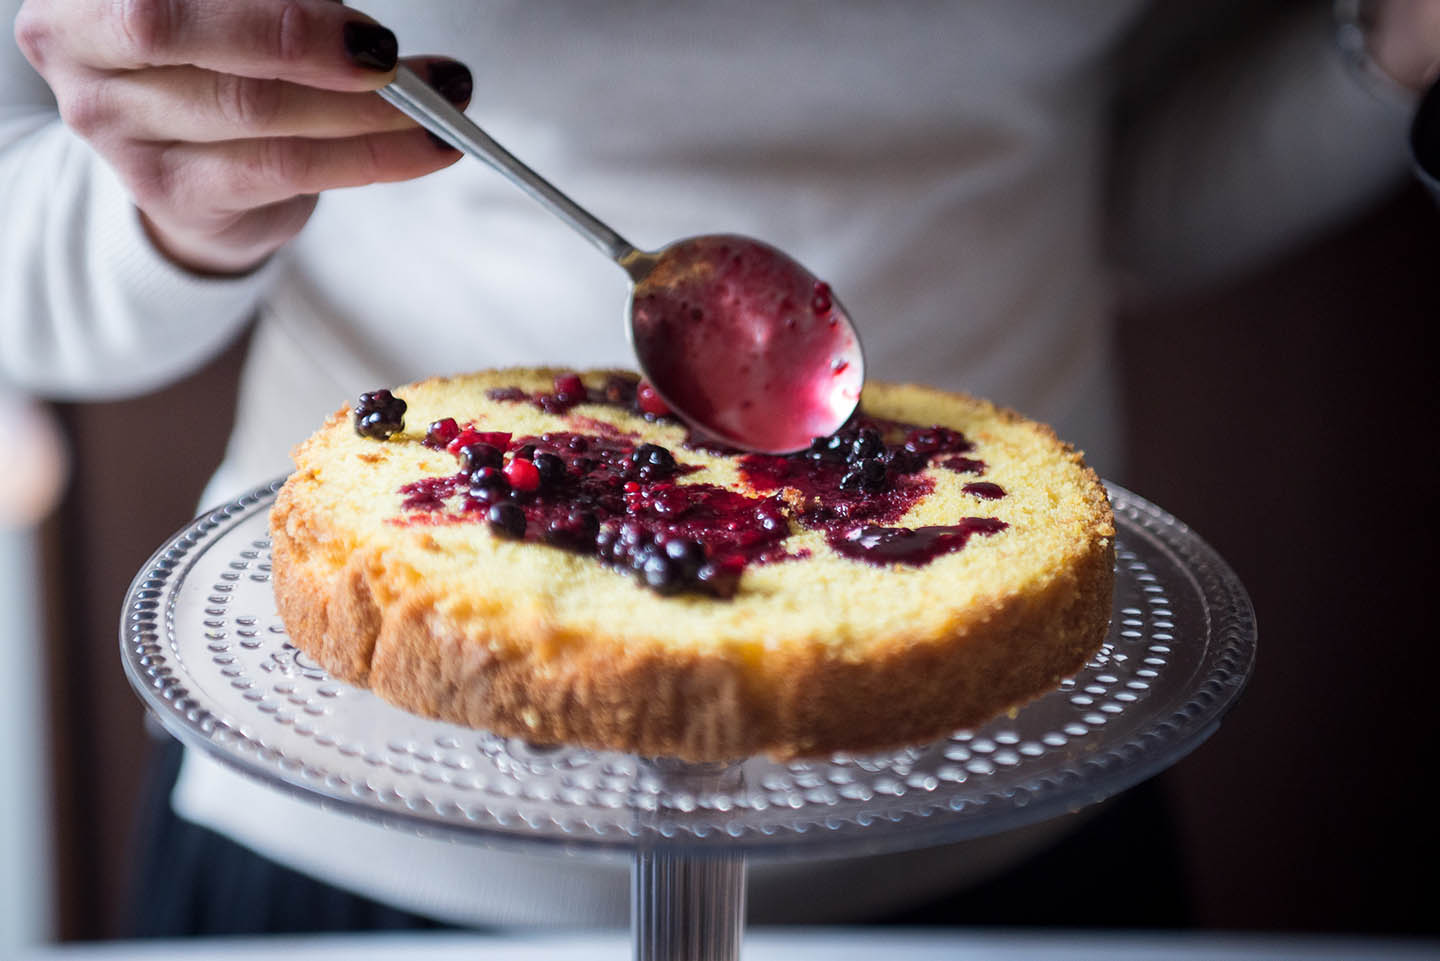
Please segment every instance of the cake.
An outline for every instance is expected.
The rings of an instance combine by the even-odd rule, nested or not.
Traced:
[[[332,674],[414,713],[529,740],[708,762],[763,753],[781,759],[892,748],[978,724],[1051,690],[1096,652],[1107,632],[1113,581],[1113,519],[1103,487],[1081,456],[1048,428],[982,400],[918,386],[869,383],[851,423],[797,455],[742,454],[693,436],[634,375],[613,371],[504,370],[433,379],[370,394],[337,412],[293,453],[296,469],[279,492],[270,517],[276,599],[291,640]]]

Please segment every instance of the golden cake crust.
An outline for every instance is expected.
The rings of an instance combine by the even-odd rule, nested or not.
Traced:
[[[683,430],[604,407],[583,405],[563,416],[484,396],[489,387],[546,388],[557,370],[511,370],[429,380],[394,391],[410,403],[406,431],[384,442],[360,438],[343,408],[295,451],[296,471],[278,494],[270,521],[276,601],[293,642],[332,673],[415,713],[544,743],[563,743],[699,761],[767,754],[780,759],[922,742],[979,723],[1051,689],[1097,650],[1107,631],[1113,582],[1113,519],[1099,479],[1049,428],[974,398],[908,385],[867,385],[862,408],[872,415],[963,430],[1007,496],[991,502],[965,495],[961,475],[932,466],[935,489],[897,523],[913,526],[956,522],[957,516],[1000,516],[1010,527],[920,567],[878,566],[836,554],[818,532],[797,530],[786,543],[809,556],[747,568],[736,597],[660,596],[595,559],[538,544],[503,541],[481,524],[400,523],[402,483],[455,472],[454,457],[418,444],[429,421],[448,415],[483,429],[535,433],[603,421],[669,448],[701,472],[683,479],[746,489],[732,458],[682,448]],[[593,386],[605,371],[583,375]]]

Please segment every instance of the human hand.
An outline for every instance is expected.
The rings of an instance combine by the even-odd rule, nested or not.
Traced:
[[[63,119],[113,166],[134,197],[151,238],[172,261],[197,272],[228,275],[253,269],[303,227],[322,190],[409,179],[446,167],[461,157],[372,92],[392,80],[397,61],[395,35],[360,13],[331,0],[26,0],[14,24],[18,47],[53,90]],[[415,58],[405,61],[457,106],[469,103],[473,80],[463,64],[438,58]]]
[[[1367,14],[1371,20],[1367,41],[1369,53],[1376,66],[1399,85],[1417,93],[1424,90],[1440,76],[1440,0],[1378,0]]]

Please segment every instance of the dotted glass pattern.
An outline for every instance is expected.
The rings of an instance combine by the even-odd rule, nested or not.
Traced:
[[[1094,803],[1159,771],[1205,740],[1242,688],[1256,653],[1254,614],[1241,585],[1217,555],[1176,519],[1119,487],[1108,488],[1117,519],[1117,582],[1110,633],[1100,652],[1075,676],[1017,713],[934,743],[882,754],[783,764],[756,757],[734,765],[698,766],[588,750],[542,747],[412,715],[331,677],[289,643],[271,592],[267,518],[278,480],[196,520],[155,554],[132,583],[122,616],[121,647],[128,676],[149,707],[172,734],[265,782],[394,826],[500,845],[546,843],[599,852],[659,847],[799,858],[873,852],[958,840],[1016,827]]]

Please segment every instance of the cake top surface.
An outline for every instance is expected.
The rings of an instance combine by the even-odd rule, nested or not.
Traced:
[[[381,601],[424,593],[439,615],[503,645],[621,644],[632,651],[646,644],[757,656],[778,645],[818,645],[861,658],[875,646],[963,634],[1018,594],[1043,588],[1114,531],[1103,488],[1079,456],[1045,427],[983,401],[920,387],[870,383],[856,419],[841,433],[796,456],[744,455],[699,443],[637,388],[633,375],[610,371],[507,370],[428,380],[393,390],[404,402],[403,429],[388,433],[397,408],[381,397],[360,413],[344,408],[297,449],[290,524],[309,534],[316,561],[338,570],[363,551],[372,587]],[[370,423],[367,437],[356,426],[373,412]]]

